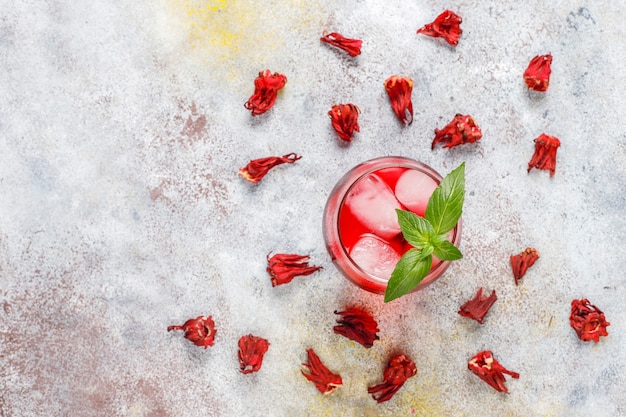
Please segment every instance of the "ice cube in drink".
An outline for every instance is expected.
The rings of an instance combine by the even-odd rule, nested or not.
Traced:
[[[397,200],[405,206],[409,210],[423,217],[430,197],[438,185],[434,179],[416,170],[406,170],[399,178],[395,186],[394,194]]]
[[[393,191],[383,179],[374,173],[366,176],[356,183],[346,198],[344,209],[350,210],[357,221],[373,234],[383,239],[390,239],[402,232],[397,219],[396,209],[401,209],[402,207],[394,195]]]
[[[363,270],[377,277],[390,277],[401,255],[390,243],[373,234],[363,234],[350,251],[350,256],[355,263]]]

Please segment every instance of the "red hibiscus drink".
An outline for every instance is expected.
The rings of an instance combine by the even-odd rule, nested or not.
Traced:
[[[382,157],[367,161],[357,166],[344,175],[331,192],[325,208],[323,223],[323,229],[326,245],[334,264],[348,279],[361,288],[371,292],[383,294],[396,264],[403,254],[411,248],[402,235],[395,209],[408,210],[423,217],[431,194],[443,178],[429,166],[411,159],[402,157]],[[436,280],[449,267],[449,262],[443,262],[434,257],[431,271],[413,291],[420,290]],[[450,233],[450,241],[457,247],[461,236],[461,220]]]

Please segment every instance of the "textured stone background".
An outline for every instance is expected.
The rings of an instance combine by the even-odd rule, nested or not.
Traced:
[[[626,275],[626,157],[625,4],[606,0],[520,1],[472,0],[457,2],[430,1],[174,0],[129,2],[28,0],[0,4],[0,416],[12,416],[587,416],[626,416]],[[380,297],[362,292],[340,277],[325,251],[320,222],[327,195],[344,172],[363,160],[385,155],[402,155],[418,159],[445,173],[466,160],[467,190],[461,260],[430,288],[384,306]],[[368,350],[333,333],[334,311],[352,303],[370,308],[379,322],[381,340]],[[380,381],[387,358],[399,349],[415,360],[419,371],[390,402],[377,405],[365,389]],[[610,335],[597,344],[580,342],[568,322],[571,299],[586,297],[606,312]],[[308,253],[324,270],[273,289],[265,269],[268,252]],[[434,130],[447,124],[456,113],[472,114],[485,133],[481,142],[448,150],[429,150]],[[271,112],[253,119],[244,107],[258,72],[266,68],[286,74],[289,80]],[[466,369],[467,360],[482,349],[491,349],[504,366],[521,374],[520,380],[508,380],[509,396],[494,391]],[[414,78],[415,123],[405,128],[396,121],[381,83],[393,73]],[[331,397],[323,397],[299,373],[308,347],[313,347],[328,366],[343,376],[344,386]],[[463,16],[463,35],[457,48],[414,33],[447,7]],[[348,147],[336,138],[326,113],[337,102],[353,102],[361,108],[361,132]],[[166,328],[202,314],[214,316],[218,330],[215,346],[204,351]],[[237,339],[248,332],[268,338],[271,344],[260,372],[248,376],[238,373]],[[257,186],[243,181],[236,172],[251,159],[291,152],[304,156],[297,164],[276,168]],[[528,94],[521,75],[531,57],[550,52],[554,57],[551,86],[546,95]],[[533,139],[543,132],[561,138],[556,175],[526,168],[534,149]],[[458,307],[482,286],[500,296],[482,326],[457,314]],[[324,30],[364,39],[363,54],[354,60],[318,42]],[[516,288],[507,258],[528,246],[535,247],[543,255]]]

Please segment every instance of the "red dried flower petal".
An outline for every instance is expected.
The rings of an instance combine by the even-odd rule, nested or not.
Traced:
[[[266,339],[249,334],[240,338],[238,342],[239,350],[238,355],[240,366],[240,371],[245,374],[256,372],[261,368],[264,355],[267,351],[270,344]]]
[[[407,125],[411,124],[413,120],[413,110],[411,97],[413,84],[413,80],[407,77],[391,76],[385,81],[384,85],[391,102],[391,106],[399,120],[404,124]]]
[[[551,72],[552,55],[548,54],[546,55],[539,55],[534,57],[530,62],[526,70],[524,71],[523,76],[525,82],[528,88],[535,91],[544,92],[548,89]]]
[[[570,318],[570,325],[576,332],[579,338],[584,341],[593,341],[597,343],[601,336],[608,336],[608,332],[606,328],[611,324],[606,321],[604,313],[594,305],[590,304],[589,300],[583,298],[579,300],[573,300],[571,304],[572,308]]]
[[[269,110],[274,104],[277,97],[278,91],[284,87],[287,81],[286,76],[278,73],[273,73],[269,70],[265,70],[260,72],[258,77],[254,80],[255,92],[244,105],[246,109],[251,110],[253,116],[262,114]]]
[[[253,183],[257,183],[262,180],[265,175],[274,167],[286,163],[293,163],[303,157],[301,157],[294,153],[290,153],[279,157],[275,156],[262,158],[250,161],[247,165],[239,170],[239,174],[248,181]]]
[[[328,368],[324,365],[316,354],[312,349],[307,349],[308,359],[308,363],[301,364],[309,371],[301,370],[301,372],[309,381],[313,382],[318,390],[324,395],[329,395],[335,392],[342,384],[342,377],[338,374],[334,374],[328,370]]]
[[[455,13],[449,10],[444,10],[433,22],[425,25],[416,32],[419,34],[423,34],[432,37],[438,37],[443,38],[451,45],[456,46],[462,33],[460,26],[462,22],[462,18]]]
[[[355,131],[359,133],[360,129],[358,122],[358,118],[360,111],[356,105],[352,104],[340,104],[338,105],[333,105],[332,109],[328,113],[331,119],[332,126],[340,138],[345,141],[350,142]]]
[[[416,375],[417,371],[415,363],[404,354],[400,354],[391,358],[383,374],[383,383],[368,388],[368,391],[377,402],[380,403],[390,400],[393,396],[404,384],[412,376]]]
[[[512,267],[513,273],[515,279],[515,283],[517,286],[519,282],[523,277],[528,269],[532,266],[541,255],[533,248],[527,248],[517,255],[510,256],[510,262]]]
[[[320,38],[321,41],[332,46],[339,48],[347,52],[350,56],[355,57],[361,54],[362,40],[354,39],[347,38],[340,34],[336,32],[332,32]]]
[[[271,257],[268,256],[268,264],[267,271],[270,275],[272,284],[273,287],[291,282],[296,276],[304,276],[309,275],[321,269],[321,266],[309,266],[307,261],[311,258],[305,255],[289,254],[276,254]]]
[[[186,334],[183,336],[198,346],[206,348],[214,345],[214,338],[216,333],[214,321],[213,321],[211,316],[206,317],[204,316],[200,316],[196,318],[187,320],[182,326],[175,325],[167,327],[167,331],[178,330],[184,331]]]
[[[535,144],[535,151],[528,165],[527,173],[533,168],[544,170],[550,170],[550,176],[554,176],[556,165],[556,158],[557,150],[560,145],[560,142],[558,138],[544,134],[542,134],[534,140]]]
[[[451,148],[458,145],[476,142],[482,138],[482,134],[481,130],[470,115],[466,115],[456,114],[452,121],[441,130],[435,128],[435,137],[430,148],[435,149],[436,144],[442,142],[447,144],[442,147],[444,148]]]
[[[357,342],[368,348],[372,347],[375,340],[379,340],[377,333],[379,330],[376,321],[370,313],[362,309],[354,307],[350,307],[343,311],[335,311],[334,313],[342,316],[337,321],[338,325],[333,327],[335,333]]]
[[[482,296],[482,287],[477,292],[474,298],[466,302],[460,307],[459,314],[463,316],[474,320],[481,324],[483,323],[483,319],[497,299],[495,290],[493,290],[490,296]]]
[[[468,362],[468,368],[481,379],[498,391],[508,393],[507,387],[505,385],[505,379],[504,374],[507,374],[516,379],[519,378],[519,374],[515,372],[509,371],[500,364],[493,356],[491,351],[486,350],[478,353]]]

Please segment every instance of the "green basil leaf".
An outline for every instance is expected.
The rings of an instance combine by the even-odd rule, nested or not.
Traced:
[[[450,237],[448,233],[443,233],[441,234],[433,235],[430,240],[430,243],[435,247],[441,246],[444,242],[449,241]]]
[[[436,234],[446,233],[454,228],[461,216],[465,192],[465,161],[461,165],[449,173],[441,182],[430,197],[425,214],[425,217],[433,227]]]
[[[399,224],[405,239],[408,243],[418,248],[422,248],[429,243],[430,239],[434,234],[434,228],[426,219],[419,216],[412,212],[396,209]]]
[[[424,257],[431,255],[434,251],[434,246],[429,243],[428,243],[422,248],[421,249],[421,256]]]
[[[428,255],[424,256],[421,250],[414,248],[406,252],[398,262],[389,280],[385,294],[384,301],[388,302],[407,294],[417,286],[430,271],[432,263],[432,256]]]
[[[452,261],[460,259],[463,257],[459,249],[452,244],[452,243],[448,241],[444,241],[442,244],[434,248],[433,254],[438,258],[443,261]]]

